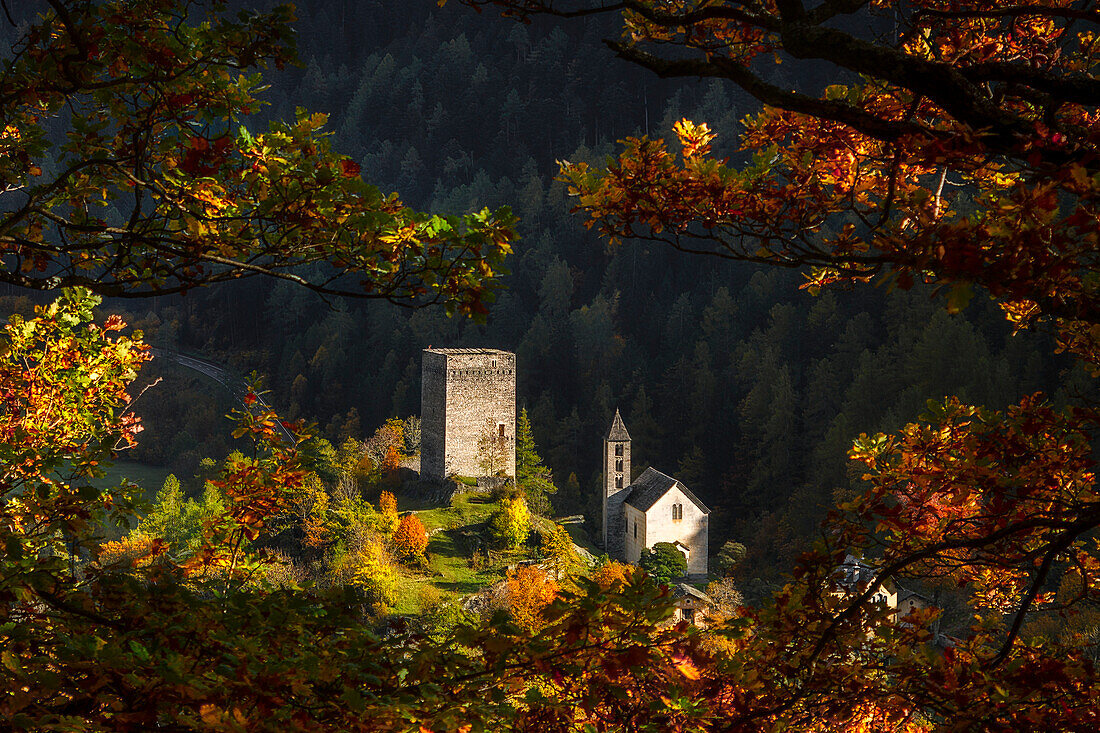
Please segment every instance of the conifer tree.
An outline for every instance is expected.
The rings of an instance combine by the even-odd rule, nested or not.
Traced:
[[[543,553],[556,567],[559,574],[570,574],[582,565],[582,560],[575,547],[571,537],[565,528],[559,524],[552,524],[549,528],[542,531],[541,540],[541,548]]]
[[[142,521],[140,525],[140,531],[147,536],[165,538],[173,537],[179,534],[178,524],[185,500],[179,481],[174,474],[169,474],[165,479],[161,489],[157,492],[155,507]]]
[[[516,478],[518,487],[523,491],[530,509],[539,514],[547,514],[550,509],[550,502],[547,495],[557,493],[557,488],[553,482],[551,472],[537,452],[530,421],[525,408],[520,413],[517,424],[516,443]]]

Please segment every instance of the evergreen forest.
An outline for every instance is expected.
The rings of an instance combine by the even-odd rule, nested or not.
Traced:
[[[775,578],[814,537],[825,511],[857,491],[859,474],[846,455],[859,433],[894,430],[924,411],[926,401],[952,396],[997,409],[1039,390],[1059,400],[1096,389],[1083,370],[1052,356],[1051,337],[1034,331],[1015,335],[997,307],[980,296],[949,314],[945,297],[931,288],[838,290],[811,297],[801,272],[685,255],[641,239],[611,247],[584,224],[558,175],[559,160],[600,164],[626,135],[672,138],[672,123],[682,118],[706,121],[717,134],[717,154],[736,158],[740,121],[761,105],[723,80],[662,81],[644,70],[613,61],[600,39],[614,35],[614,20],[597,16],[580,23],[491,23],[462,7],[425,0],[300,0],[295,11],[300,66],[265,74],[264,108],[254,115],[257,130],[269,119],[292,119],[298,107],[325,113],[334,148],[360,163],[365,178],[420,210],[456,213],[510,205],[520,222],[504,290],[481,323],[429,309],[403,309],[385,302],[322,298],[289,283],[262,279],[143,302],[107,301],[156,347],[175,349],[227,365],[239,375],[262,374],[269,402],[286,417],[314,422],[333,445],[370,436],[386,419],[420,414],[420,350],[430,345],[498,347],[518,353],[518,407],[525,407],[557,487],[552,510],[559,515],[584,514],[598,533],[603,439],[618,406],[633,439],[635,474],[651,465],[679,478],[713,508],[711,548],[731,539],[748,546],[750,575]],[[199,374],[155,361],[144,369],[140,384],[163,380],[136,405],[146,430],[126,458],[186,477],[198,476],[202,459],[220,460],[233,449],[225,419],[234,397]],[[29,311],[27,295],[9,288],[8,311]],[[813,90],[820,79],[781,77],[775,82]],[[2,24],[6,44],[19,35],[19,27]]]

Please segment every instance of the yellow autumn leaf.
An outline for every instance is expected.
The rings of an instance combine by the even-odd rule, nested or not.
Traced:
[[[694,681],[700,679],[700,672],[697,666],[689,659],[685,657],[674,657],[673,661],[676,668],[683,676],[690,680]]]

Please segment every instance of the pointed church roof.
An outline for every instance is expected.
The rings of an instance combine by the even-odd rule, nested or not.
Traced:
[[[622,442],[631,440],[630,436],[625,427],[618,409],[617,408],[615,414],[607,440],[610,442]]]
[[[679,485],[680,491],[705,514],[709,514],[709,509],[685,486],[676,479],[665,474],[649,466],[630,486],[630,492],[624,502],[645,513],[662,497],[675,486]]]

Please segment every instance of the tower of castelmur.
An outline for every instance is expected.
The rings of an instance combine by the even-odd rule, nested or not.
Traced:
[[[602,533],[603,547],[611,558],[621,558],[624,552],[625,523],[624,512],[622,504],[629,492],[631,469],[631,439],[617,409],[608,435],[604,442],[604,474],[605,486],[602,503]]]
[[[516,397],[516,358],[514,353],[493,349],[461,348],[428,348],[423,351],[422,370],[422,412],[421,475],[426,478],[442,479],[452,475],[479,477],[484,474],[479,453],[479,441],[488,431],[503,444],[503,473],[515,477]]]

